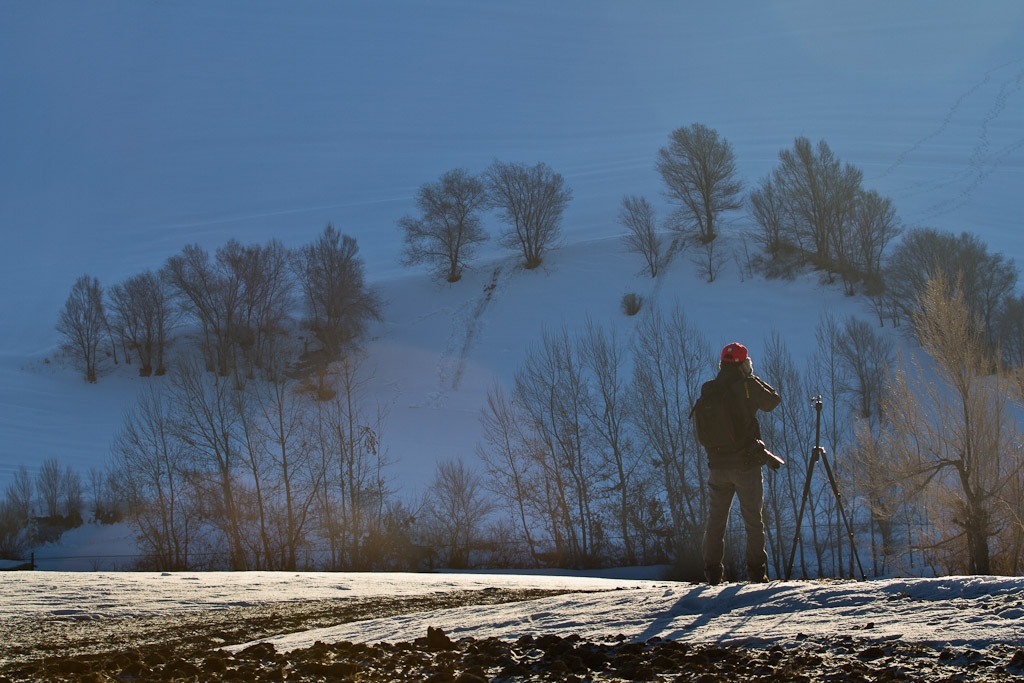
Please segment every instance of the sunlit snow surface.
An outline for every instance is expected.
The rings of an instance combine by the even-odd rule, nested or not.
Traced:
[[[439,627],[452,637],[515,639],[523,635],[549,633],[598,640],[623,636],[640,642],[656,636],[683,641],[771,644],[842,635],[982,649],[996,644],[1017,645],[1024,641],[1024,579],[965,577],[902,580],[773,582],[766,584],[724,584],[716,587],[647,579],[495,574],[311,573],[252,572],[236,573],[108,573],[14,572],[3,575],[0,617],[33,615],[43,619],[94,619],[174,613],[303,600],[340,600],[378,596],[424,595],[444,591],[502,588],[536,588],[574,591],[564,595],[504,605],[465,607],[363,621],[270,638],[279,650],[307,647],[317,641],[396,642],[424,636],[428,626]],[[633,576],[649,575],[650,571],[634,570]],[[629,570],[620,570],[618,576],[631,576]]]

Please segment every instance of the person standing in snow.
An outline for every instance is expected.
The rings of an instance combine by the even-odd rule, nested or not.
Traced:
[[[754,374],[752,362],[746,347],[734,341],[723,348],[717,376],[711,381],[728,392],[729,400],[726,404],[731,412],[737,435],[735,449],[706,449],[708,460],[709,511],[702,548],[706,580],[713,585],[722,582],[724,569],[723,562],[726,527],[734,495],[738,497],[746,533],[745,559],[748,580],[758,582],[767,582],[766,532],[762,514],[763,500],[763,479],[761,467],[765,463],[777,468],[783,462],[769,453],[760,439],[760,429],[756,415],[757,411],[771,411],[780,404],[781,398],[775,389]]]

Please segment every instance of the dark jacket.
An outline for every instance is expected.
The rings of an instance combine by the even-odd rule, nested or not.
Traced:
[[[781,398],[774,388],[755,375],[744,378],[737,364],[723,363],[714,381],[727,383],[734,398],[733,404],[737,406],[740,412],[736,416],[736,424],[740,433],[745,435],[743,441],[744,445],[736,451],[730,453],[724,452],[708,453],[709,469],[744,469],[761,466],[761,461],[754,453],[751,447],[755,441],[761,439],[760,428],[756,414],[758,410],[769,412],[780,404]]]

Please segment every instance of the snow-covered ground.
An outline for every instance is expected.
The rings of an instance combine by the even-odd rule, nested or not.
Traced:
[[[488,588],[534,588],[571,591],[563,595],[504,605],[463,607],[357,622],[270,638],[279,651],[309,647],[315,642],[409,642],[426,634],[428,626],[442,629],[455,640],[461,637],[514,639],[529,634],[579,635],[584,640],[602,641],[622,635],[640,643],[654,637],[705,643],[771,645],[847,634],[880,641],[896,639],[941,649],[947,646],[984,650],[992,645],[1024,645],[1024,579],[981,577],[855,581],[810,581],[708,586],[658,580],[651,570],[620,570],[611,577],[522,574],[281,573],[269,572],[223,573],[13,572],[3,576],[4,591],[0,595],[0,618],[31,615],[43,619],[98,620],[306,600],[339,600],[379,596],[406,596]]]
[[[1024,638],[1024,579],[970,578],[882,580],[867,582],[776,582],[769,584],[737,584],[716,586],[667,583],[620,583],[613,592],[571,594],[512,605],[469,607],[354,623],[271,639],[279,650],[310,646],[316,641],[393,642],[422,636],[430,625],[443,628],[450,637],[495,637],[512,640],[524,634],[579,635],[582,639],[600,641],[620,634],[640,642],[656,637],[678,641],[757,644],[792,643],[809,636],[822,637],[843,633],[864,635],[880,640],[897,638],[939,647],[946,645],[983,649],[996,643],[1020,644]],[[606,582],[583,581],[582,590],[609,588]]]

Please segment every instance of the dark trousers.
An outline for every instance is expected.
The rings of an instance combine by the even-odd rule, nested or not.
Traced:
[[[762,572],[767,565],[765,528],[762,515],[763,499],[763,478],[760,466],[746,469],[709,469],[709,513],[702,548],[705,571],[709,578],[722,579],[726,527],[734,495],[739,498],[740,508],[746,531],[745,560],[749,571]],[[759,580],[762,576],[750,576],[751,580]]]

